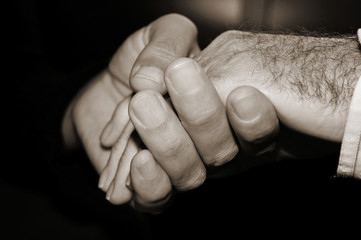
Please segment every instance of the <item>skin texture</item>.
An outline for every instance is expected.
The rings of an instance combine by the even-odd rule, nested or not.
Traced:
[[[190,59],[178,59],[169,66],[165,73],[166,85],[174,107],[183,126],[191,137],[204,163],[209,166],[217,162],[218,156],[225,156],[224,151],[235,152],[227,147],[232,145],[234,139],[228,135],[228,128],[222,125],[222,110],[220,102],[227,106],[229,120],[244,150],[253,148],[254,155],[260,155],[277,149],[278,156],[316,157],[315,151],[320,155],[328,152],[332,142],[323,141],[318,138],[334,141],[339,141],[342,135],[352,90],[359,71],[360,57],[355,43],[350,39],[332,39],[298,36],[290,36],[246,33],[237,31],[231,31],[223,34],[213,41],[197,58],[198,63]],[[143,136],[144,130],[133,121],[139,134],[150,151],[156,154],[156,159],[162,159],[156,146],[165,144],[159,139],[164,139],[161,133],[156,132],[151,135]],[[278,131],[278,123],[275,111],[282,122],[289,128],[308,135],[304,136],[291,133],[283,134],[275,144],[270,144]],[[270,119],[259,120],[257,128],[247,128],[243,127],[259,117],[259,112],[266,114],[264,110],[259,107],[271,110],[267,114]],[[270,99],[271,103],[259,93],[253,95],[248,104],[245,86],[253,86]],[[140,111],[151,108],[148,106],[135,106],[131,104],[130,115],[134,111]],[[207,89],[202,80],[206,82],[211,81],[220,97],[213,95],[213,88]],[[286,145],[296,137],[300,147]],[[340,57],[345,58],[342,62],[355,67],[345,68],[338,62]],[[171,148],[174,154],[180,154],[177,150],[185,148]],[[257,164],[242,164],[250,166],[264,163],[262,158]],[[140,92],[141,95],[154,94],[149,92]],[[343,51],[335,51],[335,45]],[[321,62],[327,57],[327,65]],[[210,140],[212,136],[217,136],[216,140]],[[304,50],[294,51],[296,47]],[[167,127],[167,134],[172,135]],[[227,163],[227,158],[220,158]],[[157,113],[149,112],[147,116]],[[346,86],[344,90],[338,86]],[[224,139],[231,140],[228,144]],[[221,151],[216,150],[220,146]],[[306,136],[310,135],[316,138]]]
[[[139,151],[134,156],[134,150],[139,149],[137,138],[128,142],[128,137],[118,141],[118,136],[114,134],[105,134],[103,130],[109,125],[117,107],[128,99],[133,92],[131,86],[137,89],[137,82],[141,81],[140,87],[144,86],[155,89],[159,92],[165,92],[164,73],[167,66],[174,60],[180,57],[193,57],[200,51],[196,41],[197,33],[196,27],[189,19],[177,14],[170,14],[160,18],[131,35],[121,46],[110,61],[108,68],[93,78],[76,96],[68,108],[64,116],[62,129],[65,146],[70,150],[80,146],[84,148],[87,153],[92,164],[99,173],[106,172],[105,176],[110,176],[110,181],[106,180],[107,186],[103,183],[102,188],[107,189],[113,184],[112,189],[120,190],[120,194],[114,192],[114,196],[122,196],[112,199],[113,194],[107,194],[109,199],[114,203],[119,204],[132,200],[132,205],[146,205],[138,195],[137,188],[130,189],[128,182],[132,178],[129,174],[129,168],[136,165],[130,165],[132,159],[141,159],[145,157],[138,157]],[[204,182],[205,173],[198,175],[200,179],[196,181],[191,181],[192,175],[183,179],[185,186],[189,182]],[[166,183],[169,187],[160,186],[163,189],[170,189],[170,181],[168,175]],[[120,144],[118,148],[112,147],[116,142]],[[163,197],[162,191],[157,191],[159,197]],[[145,154],[143,150],[141,156],[149,156],[152,154]],[[122,122],[129,122],[129,118],[126,114],[126,119]],[[128,134],[132,133],[132,125],[129,129]],[[123,125],[118,130],[123,133]],[[115,164],[107,168],[108,163]],[[193,158],[201,163],[200,158]],[[115,160],[109,161],[112,155]],[[117,183],[113,183],[113,179],[117,179]],[[151,73],[149,77],[144,72]],[[149,81],[146,86],[143,81]],[[133,203],[140,201],[142,204]],[[124,172],[123,168],[128,169]]]
[[[68,116],[73,124],[63,124],[69,129],[75,129],[95,168],[102,173],[100,187],[107,192],[107,198],[114,204],[129,203],[140,211],[159,212],[166,206],[172,193],[172,185],[179,190],[191,189],[201,185],[205,178],[206,165],[221,165],[229,161],[237,154],[239,145],[242,150],[232,162],[240,171],[265,162],[264,154],[269,152],[281,154],[305,157],[316,154],[312,147],[305,151],[286,151],[281,138],[274,140],[279,130],[277,115],[286,126],[299,132],[331,140],[339,140],[342,134],[352,88],[357,79],[352,77],[360,74],[360,57],[355,43],[350,39],[332,39],[247,33],[236,31],[227,32],[218,37],[201,53],[197,55],[196,30],[189,20],[177,15],[168,15],[130,36],[113,57],[108,70],[97,76],[77,97],[70,108]],[[294,142],[293,146],[308,147],[309,138],[286,134],[288,142]],[[186,32],[195,33],[188,40],[170,47],[170,43],[179,41],[172,29],[179,29],[184,38]],[[171,99],[172,107],[162,96],[167,90]],[[243,152],[258,156],[249,162]],[[131,86],[139,93],[130,99]],[[132,134],[134,126],[138,135]],[[172,32],[169,36],[159,33]],[[343,62],[339,61],[342,52]],[[152,57],[159,60],[150,61]],[[178,115],[174,114],[173,106]],[[178,58],[184,56],[192,58]]]
[[[276,108],[279,118],[287,125],[299,131],[313,136],[335,141],[341,141],[343,133],[347,111],[354,87],[361,70],[361,61],[357,43],[355,39],[341,38],[328,38],[285,35],[259,34],[236,31],[230,31],[221,35],[200,54],[198,60],[217,90],[223,102],[225,102],[229,93],[238,86],[250,85],[256,87],[269,98]]]

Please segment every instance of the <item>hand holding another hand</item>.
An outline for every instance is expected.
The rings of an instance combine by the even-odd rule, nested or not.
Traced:
[[[322,151],[320,147],[333,143],[305,135],[315,131],[316,135],[325,136],[327,127],[317,132],[317,126],[322,124],[331,108],[324,107],[322,101],[316,103],[310,108],[304,108],[309,103],[293,89],[283,92],[284,85],[270,84],[269,78],[276,75],[260,68],[259,51],[238,50],[236,55],[232,49],[247,46],[253,41],[264,36],[253,36],[243,42],[249,36],[245,34],[226,33],[215,40],[200,54],[196,39],[197,31],[193,23],[181,16],[172,14],[160,18],[132,35],[123,43],[110,62],[109,69],[97,76],[79,95],[73,102],[68,115],[94,166],[101,174],[99,184],[100,188],[107,192],[107,198],[114,204],[130,203],[136,209],[149,212],[160,212],[167,204],[174,189],[181,191],[195,188],[201,185],[210,172],[217,176],[237,173],[267,162],[286,157],[308,158],[326,153],[330,150]],[[264,51],[270,51],[267,44],[258,48]],[[339,130],[330,132],[330,139],[337,135]],[[339,118],[326,124],[337,125]],[[232,58],[223,57],[229,52],[234,54]],[[280,134],[279,117],[286,127],[282,126]],[[162,96],[169,93],[170,103]],[[312,119],[318,119],[317,125],[312,125]],[[308,111],[315,111],[316,115],[310,116]],[[231,41],[241,41],[241,46]],[[137,93],[132,97],[133,89]]]
[[[199,51],[196,41],[196,30],[189,20],[177,15],[170,15],[161,18],[149,25],[146,36],[152,36],[148,43],[142,51],[136,50],[135,53],[140,52],[133,66],[129,66],[130,61],[125,61],[126,57],[133,54],[132,47],[140,40],[131,35],[119,49],[110,62],[109,67],[117,92],[122,92],[124,87],[130,85],[136,90],[148,89],[148,91],[141,91],[131,99],[129,95],[123,93],[124,98],[119,102],[101,135],[101,142],[104,147],[111,150],[107,163],[102,169],[99,185],[107,194],[107,198],[115,204],[122,204],[132,199],[132,205],[149,210],[165,205],[172,191],[172,184],[178,190],[185,190],[197,187],[205,180],[206,172],[205,166],[219,166],[233,159],[238,151],[238,147],[227,119],[226,110],[217,93],[198,63],[190,59],[180,59],[173,62],[177,57],[187,54],[191,57]],[[270,117],[268,126],[260,128],[264,133],[257,132],[246,135],[248,140],[253,141],[252,136],[258,137],[263,134],[275,136],[278,129],[278,121],[272,105],[268,102],[263,109],[266,118]],[[131,135],[133,128],[133,124],[129,122],[128,111],[129,102],[129,111],[138,133],[148,148],[141,150],[139,139]],[[166,91],[166,85],[172,98],[172,103],[177,105],[177,117],[162,96]],[[254,89],[248,88],[240,89],[239,92],[267,101],[265,97]],[[239,135],[246,129],[255,127],[257,123],[252,124],[248,123],[246,127],[240,124]],[[129,82],[127,83],[125,69],[132,69]],[[188,34],[188,44],[182,39],[186,30]],[[240,170],[226,171],[221,171],[226,175]],[[242,110],[244,115],[248,115],[247,111],[253,111],[249,108]],[[164,75],[167,68],[166,75],[172,75],[164,82]],[[172,25],[177,32],[172,32],[168,27]],[[172,43],[178,47],[169,48]],[[219,171],[215,171],[215,175],[219,175]],[[140,36],[138,31],[134,36]],[[158,34],[152,33],[156,29]],[[164,123],[160,123],[162,116]],[[175,86],[169,87],[173,82]],[[185,29],[182,33],[179,29]],[[253,91],[255,95],[249,94]]]

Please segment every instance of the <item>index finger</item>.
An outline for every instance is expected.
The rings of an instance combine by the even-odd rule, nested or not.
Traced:
[[[205,179],[206,174],[206,170],[190,137],[171,108],[159,93],[153,90],[146,90],[137,93],[132,99],[130,103],[129,110],[130,118],[134,126],[142,140],[159,164],[169,176],[172,183],[177,189],[182,190],[194,189],[202,184]]]

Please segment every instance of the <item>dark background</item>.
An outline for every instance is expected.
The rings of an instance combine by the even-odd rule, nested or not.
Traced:
[[[337,164],[337,155],[303,161],[286,161],[264,166],[234,177],[221,180],[209,180],[199,189],[175,196],[169,209],[162,214],[155,216],[137,213],[127,206],[113,206],[106,201],[103,193],[97,189],[97,176],[82,151],[68,156],[61,150],[60,121],[68,103],[83,84],[106,65],[109,59],[125,38],[138,29],[166,13],[177,12],[185,15],[194,21],[199,29],[199,41],[202,48],[223,31],[243,27],[271,30],[294,30],[303,28],[328,32],[353,33],[361,26],[360,1],[336,0],[308,1],[284,0],[166,0],[144,1],[47,0],[20,0],[10,2],[10,8],[3,8],[3,13],[9,16],[4,20],[5,29],[3,39],[10,40],[3,46],[6,60],[3,80],[5,145],[3,151],[0,180],[0,239],[167,239],[195,237],[228,239],[231,235],[237,238],[244,236],[286,236],[291,233],[291,237],[302,234],[306,236],[328,233],[352,232],[355,224],[361,225],[352,216],[359,214],[360,198],[360,184],[352,180],[333,178]]]

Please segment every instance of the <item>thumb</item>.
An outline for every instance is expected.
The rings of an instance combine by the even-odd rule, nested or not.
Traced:
[[[146,26],[144,35],[145,43],[145,47],[139,55],[133,66],[130,76],[130,85],[137,92],[142,90],[151,89],[155,90],[163,94],[166,93],[166,88],[164,78],[164,72],[168,65],[176,59],[180,57],[194,57],[200,50],[197,41],[197,27],[187,18],[178,14],[170,14],[164,16],[153,22],[147,27]]]
[[[151,23],[147,26],[140,29],[128,37],[113,56],[109,64],[108,69],[112,77],[119,83],[128,87],[131,86],[136,91],[152,89],[162,93],[166,92],[164,81],[164,72],[167,66],[175,59],[181,57],[194,57],[200,50],[197,41],[197,29],[193,22],[181,15],[177,14],[169,14],[159,18]]]

